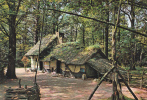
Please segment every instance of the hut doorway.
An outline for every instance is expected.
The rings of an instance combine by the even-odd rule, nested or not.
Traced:
[[[57,67],[56,72],[59,73],[60,73],[60,69],[61,61],[58,61],[57,59]]]
[[[43,70],[43,63],[44,62],[40,61],[40,70]]]

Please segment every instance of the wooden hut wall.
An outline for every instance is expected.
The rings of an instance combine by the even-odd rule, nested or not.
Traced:
[[[74,77],[77,78],[81,78],[83,76],[81,75],[85,73],[86,72],[82,72],[81,69],[81,68],[85,70],[85,65],[68,65],[68,67],[71,71]]]
[[[49,69],[49,62],[45,61],[47,62],[43,62],[43,66],[45,69]]]
[[[50,66],[49,66],[51,70],[52,71],[56,71],[55,70],[57,67],[57,60],[52,60],[54,61],[50,61]],[[53,70],[52,70],[52,69],[53,69]]]
[[[85,65],[68,65],[68,67],[69,67],[71,71],[76,73],[80,72],[81,68],[85,69]]]
[[[86,70],[85,71],[87,78],[97,78],[98,76],[98,74],[96,70],[91,67],[87,64],[85,66]]]
[[[65,68],[65,63],[61,63],[60,67],[61,65],[61,70],[63,71],[67,70]]]

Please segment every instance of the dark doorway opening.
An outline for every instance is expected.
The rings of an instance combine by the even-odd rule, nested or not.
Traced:
[[[40,70],[43,70],[43,62],[40,62]]]
[[[61,61],[58,61],[57,59],[57,67],[56,72],[59,73],[60,73],[60,69]]]

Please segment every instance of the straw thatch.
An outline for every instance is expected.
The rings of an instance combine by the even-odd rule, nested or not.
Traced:
[[[109,62],[110,61],[101,57],[95,57],[87,61],[87,65],[88,64],[98,72],[103,75],[112,68],[112,64]],[[125,79],[127,79],[127,78],[126,75],[127,77],[127,72],[123,69],[120,67],[118,67],[119,72],[120,72]],[[111,80],[111,73],[110,73],[107,78],[109,77]]]
[[[60,61],[68,65],[82,65],[87,64],[101,74],[105,74],[108,70],[112,68],[112,65],[108,59],[106,59],[106,57],[102,52],[99,47],[95,45],[93,46],[85,47],[80,45],[79,43],[75,42],[71,42],[69,43],[63,43],[59,45],[58,45],[54,48],[50,54],[43,59],[41,60],[44,61],[51,61],[55,59]],[[121,68],[119,68],[119,70],[123,75],[124,73],[125,71]],[[123,70],[124,72],[122,72]],[[126,73],[125,74],[126,76]]]
[[[50,35],[45,36],[41,41],[40,53],[47,48],[51,48],[49,47],[52,46],[52,42],[53,42],[58,38],[56,37],[58,36],[54,35],[48,34]],[[32,47],[25,55],[26,56],[38,55],[39,53],[39,49],[40,41],[38,41],[37,44]]]
[[[106,73],[110,68],[111,70],[112,65],[107,59],[101,58],[99,58],[95,59],[97,58],[93,58],[87,61],[87,63],[93,68],[102,74]]]
[[[74,42],[69,42],[71,43],[64,43],[60,45],[57,45],[50,54],[51,55],[49,55],[42,60],[45,61],[49,61],[53,59],[56,59],[67,64],[82,65],[100,50],[98,47],[88,47],[86,48],[82,46],[78,43]]]

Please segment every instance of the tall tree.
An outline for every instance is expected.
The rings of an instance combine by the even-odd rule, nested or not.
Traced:
[[[38,39],[40,32],[40,25],[41,27],[40,22],[40,0],[37,0],[36,5],[36,9],[37,7],[36,12],[37,12],[36,17],[36,28],[34,36],[34,43],[35,45],[38,41]]]
[[[105,40],[104,38],[105,42],[105,54],[108,59],[108,39],[109,29],[109,25],[107,24],[105,28]],[[107,18],[106,17],[106,22],[109,22],[109,2],[107,0],[106,4],[107,8],[106,10],[106,14]]]
[[[131,0],[131,13],[130,11],[131,17],[131,21],[130,19],[131,23],[131,28],[134,29],[135,29],[135,11],[134,2],[135,4],[134,0]],[[136,54],[135,50],[136,52],[135,43],[133,42],[131,42],[131,48],[133,48],[131,54],[131,58],[132,60],[130,68],[132,70],[136,69],[135,68],[135,52]],[[135,35],[133,32],[131,35],[131,36],[132,41],[135,37]]]
[[[112,77],[113,87],[113,89],[112,100],[124,100],[124,98],[122,94],[121,85],[118,79],[117,67],[116,52],[116,39],[117,27],[119,23],[119,19],[121,6],[122,0],[120,0],[119,3],[119,7],[116,6],[117,3],[114,3],[114,6],[112,14],[113,12],[113,22],[115,23],[115,27],[113,27],[112,36],[112,57],[113,63],[112,63],[114,67],[116,67],[114,70]],[[118,8],[117,19],[117,21],[115,21],[116,19],[115,17],[116,11]]]
[[[3,10],[2,10],[0,18],[1,26],[0,28],[4,34],[8,37],[9,43],[9,47],[8,52],[9,50],[8,57],[8,63],[6,75],[8,79],[9,78],[11,79],[13,78],[17,78],[15,73],[16,61],[16,42],[17,28],[20,23],[22,20],[26,15],[26,8],[30,5],[27,5],[27,6],[23,3],[28,3],[28,1],[26,0],[25,1],[19,0],[5,0],[4,2],[4,0],[0,2],[0,6],[1,6]],[[24,4],[23,6],[20,5]],[[21,11],[20,9],[21,6]]]
[[[17,27],[16,21],[17,15],[19,11],[19,8],[21,4],[22,0],[15,1],[7,0],[6,1],[9,8],[8,24],[9,26],[9,47],[8,62],[8,67],[6,75],[7,77],[8,78],[13,79],[11,78],[16,78],[15,70],[16,54],[16,25]]]

